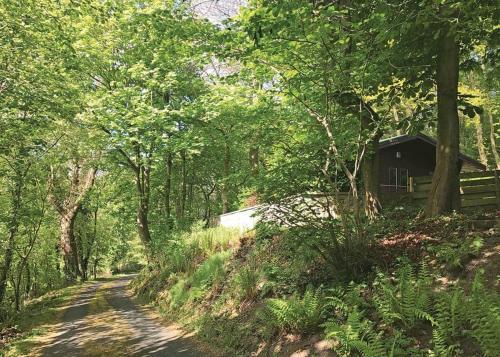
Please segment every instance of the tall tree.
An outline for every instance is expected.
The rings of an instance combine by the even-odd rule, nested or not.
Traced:
[[[440,16],[445,20],[440,30],[437,45],[437,68],[436,72],[437,102],[438,109],[437,124],[436,166],[434,172],[427,205],[427,215],[435,216],[448,211],[460,209],[460,183],[459,178],[460,168],[458,159],[459,151],[459,142],[458,91],[460,51],[456,29],[452,23],[454,10],[442,5],[440,9]]]
[[[98,63],[89,63],[87,69],[96,80],[96,89],[88,95],[90,105],[85,117],[87,123],[105,134],[104,139],[118,164],[129,169],[133,175],[137,199],[136,221],[140,238],[146,248],[150,249],[152,240],[150,222],[152,179],[159,161],[166,155],[182,152],[180,148],[171,147],[175,136],[180,136],[190,128],[186,110],[203,88],[203,81],[199,75],[200,66],[203,61],[203,49],[194,46],[198,36],[204,36],[212,26],[185,14],[185,9],[169,4],[152,3],[139,7],[134,4],[125,4],[123,12],[118,11],[111,16],[121,19],[117,24],[110,19],[109,25],[97,33],[104,38],[114,34],[113,50],[102,49],[106,56],[98,58]],[[183,212],[187,195],[187,172],[184,172],[180,201]],[[89,46],[90,55],[85,47],[78,55],[84,58],[88,55],[97,56],[99,51]],[[164,189],[168,199],[167,213],[170,209],[170,181]],[[93,39],[85,37],[81,40],[94,44]],[[185,163],[179,166],[186,168]]]
[[[460,135],[458,112],[459,108],[465,112],[475,111],[467,99],[458,92],[459,75],[461,70],[465,71],[470,70],[477,44],[490,42],[494,31],[493,16],[495,5],[493,1],[487,1],[480,3],[455,1],[443,2],[425,1],[416,3],[395,0],[380,3],[384,19],[383,26],[390,30],[383,32],[391,48],[389,61],[397,69],[393,74],[401,79],[406,95],[417,98],[419,101],[434,98],[434,87],[437,93],[437,137],[436,164],[426,211],[429,216],[434,216],[460,207],[459,188],[459,174],[460,170],[458,158]],[[406,26],[393,26],[402,22]]]
[[[55,168],[51,168],[51,173],[50,184],[52,188],[50,196],[51,201],[60,216],[60,234],[59,247],[65,263],[65,273],[69,280],[74,280],[78,277],[82,277],[82,272],[80,268],[79,254],[75,236],[75,222],[82,205],[84,199],[94,184],[97,168],[90,166],[78,157],[74,157],[69,164],[69,170],[65,172],[63,178],[56,176]],[[61,181],[66,179],[70,181],[67,190],[62,189]]]
[[[17,163],[12,163],[13,177],[12,186],[8,188],[11,197],[10,202],[10,209],[8,223],[8,236],[5,249],[3,266],[0,275],[0,303],[2,302],[5,296],[6,286],[11,269],[14,254],[15,244],[19,228],[21,217],[21,208],[26,177],[29,166],[27,167],[16,162]],[[22,160],[22,158],[16,158],[16,160]]]
[[[26,235],[19,230],[28,220],[26,207],[23,203],[25,195],[32,190],[36,181],[34,171],[40,180],[42,169],[33,171],[34,167],[41,168],[46,162],[46,154],[57,140],[54,130],[53,122],[75,114],[79,107],[79,94],[75,72],[68,67],[68,48],[65,44],[68,39],[64,31],[66,23],[62,12],[55,3],[48,1],[5,1],[0,4],[0,16],[2,20],[2,31],[0,50],[0,151],[2,169],[2,182],[10,196],[6,222],[2,218],[1,223],[7,225],[7,239],[1,238],[5,246],[3,269],[0,278],[0,301],[4,298],[6,291],[6,283],[13,267],[14,252],[19,239],[26,240]],[[18,265],[21,274],[25,264]]]

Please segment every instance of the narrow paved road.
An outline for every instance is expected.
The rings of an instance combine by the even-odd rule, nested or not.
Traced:
[[[173,327],[164,326],[158,320],[153,317],[152,312],[143,307],[136,305],[130,298],[126,288],[132,277],[117,278],[111,281],[97,282],[90,286],[74,300],[64,313],[62,321],[55,331],[45,337],[40,353],[43,356],[50,357],[54,356],[69,357],[87,356],[91,357],[102,356],[110,357],[121,356],[177,356],[190,357],[207,355],[197,349],[192,339]]]

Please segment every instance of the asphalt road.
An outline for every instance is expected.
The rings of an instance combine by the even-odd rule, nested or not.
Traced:
[[[165,326],[154,316],[153,312],[144,307],[135,304],[130,298],[127,287],[132,277],[126,277],[113,280],[94,283],[73,300],[71,304],[64,313],[63,318],[56,330],[46,337],[40,355],[48,357],[68,357],[87,356],[91,357],[104,356],[108,357],[123,356],[176,356],[195,357],[208,355],[199,350],[191,338],[172,326]]]

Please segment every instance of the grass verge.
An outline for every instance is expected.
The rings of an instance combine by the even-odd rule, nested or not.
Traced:
[[[21,356],[29,354],[37,344],[36,338],[50,332],[61,319],[67,306],[87,287],[93,283],[84,283],[70,286],[50,292],[38,298],[29,301],[23,310],[18,313],[9,321],[2,325],[2,338],[0,348],[0,356]],[[16,331],[13,333],[8,333],[8,331]]]

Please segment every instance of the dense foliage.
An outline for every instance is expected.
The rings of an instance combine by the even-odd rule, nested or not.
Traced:
[[[61,286],[112,272],[135,271],[147,265],[143,283],[152,297],[160,293],[167,309],[181,308],[203,300],[209,290],[218,304],[247,303],[263,298],[265,307],[255,318],[268,320],[272,331],[322,331],[338,340],[337,351],[348,355],[354,350],[367,355],[395,354],[411,345],[409,331],[425,323],[433,337],[429,348],[437,355],[453,354],[462,338],[473,338],[485,354],[493,354],[499,311],[477,277],[469,294],[460,288],[436,294],[424,268],[417,274],[411,266],[403,264],[393,280],[384,271],[368,284],[327,292],[321,283],[332,280],[342,285],[374,273],[378,262],[371,252],[386,232],[378,230],[388,221],[378,195],[378,143],[384,137],[422,132],[438,136],[437,164],[425,214],[432,217],[457,208],[458,149],[479,159],[487,168],[500,169],[498,150],[498,4],[494,1],[319,1],[289,0],[211,1],[213,8],[196,1],[103,1],[3,0],[0,7],[0,320],[8,320],[29,300]],[[276,218],[288,228],[277,232],[271,224],[258,227],[258,244],[241,241],[238,233],[212,227],[218,215],[259,203],[272,203]],[[440,247],[435,258],[459,271],[464,253],[482,247],[473,242],[466,247],[447,242]],[[250,246],[241,269],[228,269],[246,243]],[[209,13],[225,2],[234,13]],[[283,250],[259,264],[266,251],[275,252]],[[220,291],[228,292],[227,300],[217,300]]]

